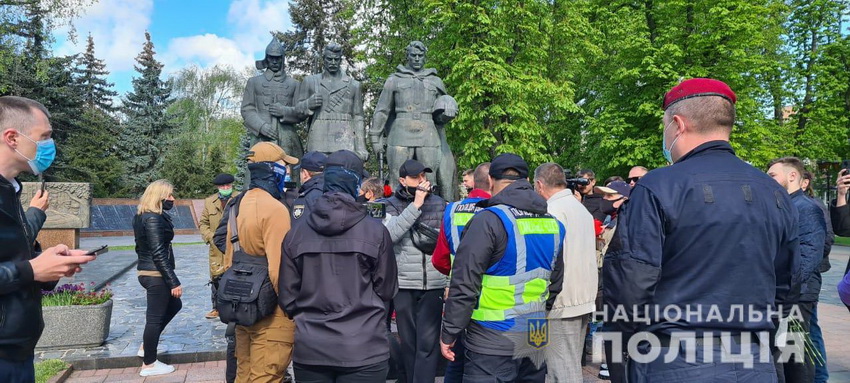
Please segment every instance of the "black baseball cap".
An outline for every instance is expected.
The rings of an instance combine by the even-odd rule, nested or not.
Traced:
[[[310,171],[316,172],[320,172],[324,170],[328,156],[323,153],[315,151],[310,151],[303,155],[300,161],[300,168]]]
[[[354,153],[348,150],[340,150],[328,155],[325,164],[325,168],[333,166],[339,166],[352,171],[358,174],[362,177],[368,177],[368,173],[364,169],[363,161]]]
[[[230,174],[224,173],[220,174],[219,174],[214,178],[213,183],[215,185],[223,185],[232,184],[235,180],[234,176]]]
[[[527,164],[524,159],[517,155],[512,153],[504,153],[494,157],[490,164],[489,175],[495,179],[508,179],[515,180],[527,178],[529,173],[529,169]],[[502,174],[509,169],[513,169],[520,174],[517,176],[508,176]]]
[[[432,169],[425,166],[419,162],[415,160],[409,159],[403,163],[399,170],[399,177],[415,176],[423,173],[431,173],[434,171]]]

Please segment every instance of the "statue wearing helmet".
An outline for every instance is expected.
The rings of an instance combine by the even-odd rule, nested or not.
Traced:
[[[287,76],[284,70],[284,48],[274,36],[266,48],[264,59],[256,61],[256,68],[264,72],[248,80],[243,96],[241,111],[245,127],[251,138],[250,147],[261,141],[269,141],[275,143],[285,150],[287,154],[300,158],[303,153],[302,144],[294,125],[307,118],[307,111],[294,105],[294,96],[300,82]]]

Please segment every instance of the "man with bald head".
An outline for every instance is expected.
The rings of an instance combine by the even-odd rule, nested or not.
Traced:
[[[683,81],[664,96],[662,154],[671,165],[648,172],[632,190],[618,217],[618,227],[604,260],[603,271],[604,299],[608,314],[619,308],[627,311],[625,318],[616,315],[609,322],[627,338],[638,332],[651,342],[633,342],[641,359],[633,351],[626,372],[630,382],[673,381],[704,382],[776,382],[777,376],[769,355],[762,355],[774,326],[770,313],[779,305],[791,306],[799,294],[799,248],[796,210],[786,191],[767,175],[738,158],[729,142],[736,115],[735,108],[736,96],[729,86],[719,80],[699,78]],[[729,359],[729,353],[742,358]]]

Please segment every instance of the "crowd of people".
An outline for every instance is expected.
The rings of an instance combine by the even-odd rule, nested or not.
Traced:
[[[662,153],[671,165],[651,171],[643,166],[632,166],[626,177],[612,176],[601,182],[590,168],[573,174],[557,163],[545,163],[532,170],[518,154],[504,153],[463,173],[464,199],[452,202],[439,197],[425,175],[433,170],[413,158],[400,165],[395,190],[368,174],[359,155],[346,150],[293,157],[272,142],[257,142],[246,156],[250,182],[242,193],[233,191],[234,176],[222,173],[211,182],[218,191],[205,199],[200,222],[201,237],[209,244],[212,309],[205,317],[228,323],[227,382],[282,382],[291,363],[298,382],[385,382],[392,362],[402,382],[435,382],[441,358],[446,358],[445,382],[578,382],[595,342],[605,356],[598,377],[618,382],[825,382],[828,378],[823,336],[817,321],[818,301],[834,235],[850,236],[849,173],[843,169],[836,181],[837,197],[828,207],[815,197],[811,174],[797,157],[779,158],[758,170],[737,157],[728,140],[735,120],[736,95],[725,83],[710,79],[692,79],[681,82],[664,96]],[[0,382],[33,382],[33,349],[40,335],[40,289],[50,289],[60,277],[71,276],[94,257],[61,245],[41,251],[35,237],[44,221],[47,194],[38,193],[25,213],[19,201],[21,187],[15,177],[22,172],[41,173],[49,167],[55,152],[47,110],[34,100],[0,96],[0,200],[3,209],[0,266]],[[175,233],[168,212],[174,205],[174,185],[162,179],[147,186],[133,221],[138,258],[138,279],[147,296],[141,376],[170,374],[175,368],[157,360],[160,333],[181,309],[182,286],[177,274],[171,242]],[[837,291],[850,309],[850,279],[846,271]],[[803,353],[793,352],[802,342],[793,333],[802,332],[814,344]],[[291,172],[298,171],[299,187],[289,183]],[[399,337],[390,332],[394,320]]]

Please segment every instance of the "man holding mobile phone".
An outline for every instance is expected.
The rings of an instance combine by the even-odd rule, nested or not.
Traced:
[[[4,318],[0,324],[0,381],[8,383],[31,382],[35,380],[33,363],[35,346],[43,330],[43,321],[41,317],[41,289],[49,290],[55,287],[57,281],[64,276],[71,276],[80,271],[80,266],[96,258],[92,256],[86,256],[84,250],[72,250],[64,245],[58,245],[37,254],[34,247],[35,234],[29,224],[20,203],[21,184],[14,178],[24,171],[39,175],[50,166],[55,155],[55,145],[50,137],[52,132],[47,109],[36,101],[19,97],[5,96],[0,98],[0,182],[0,231],[7,234],[0,237],[0,317]]]

